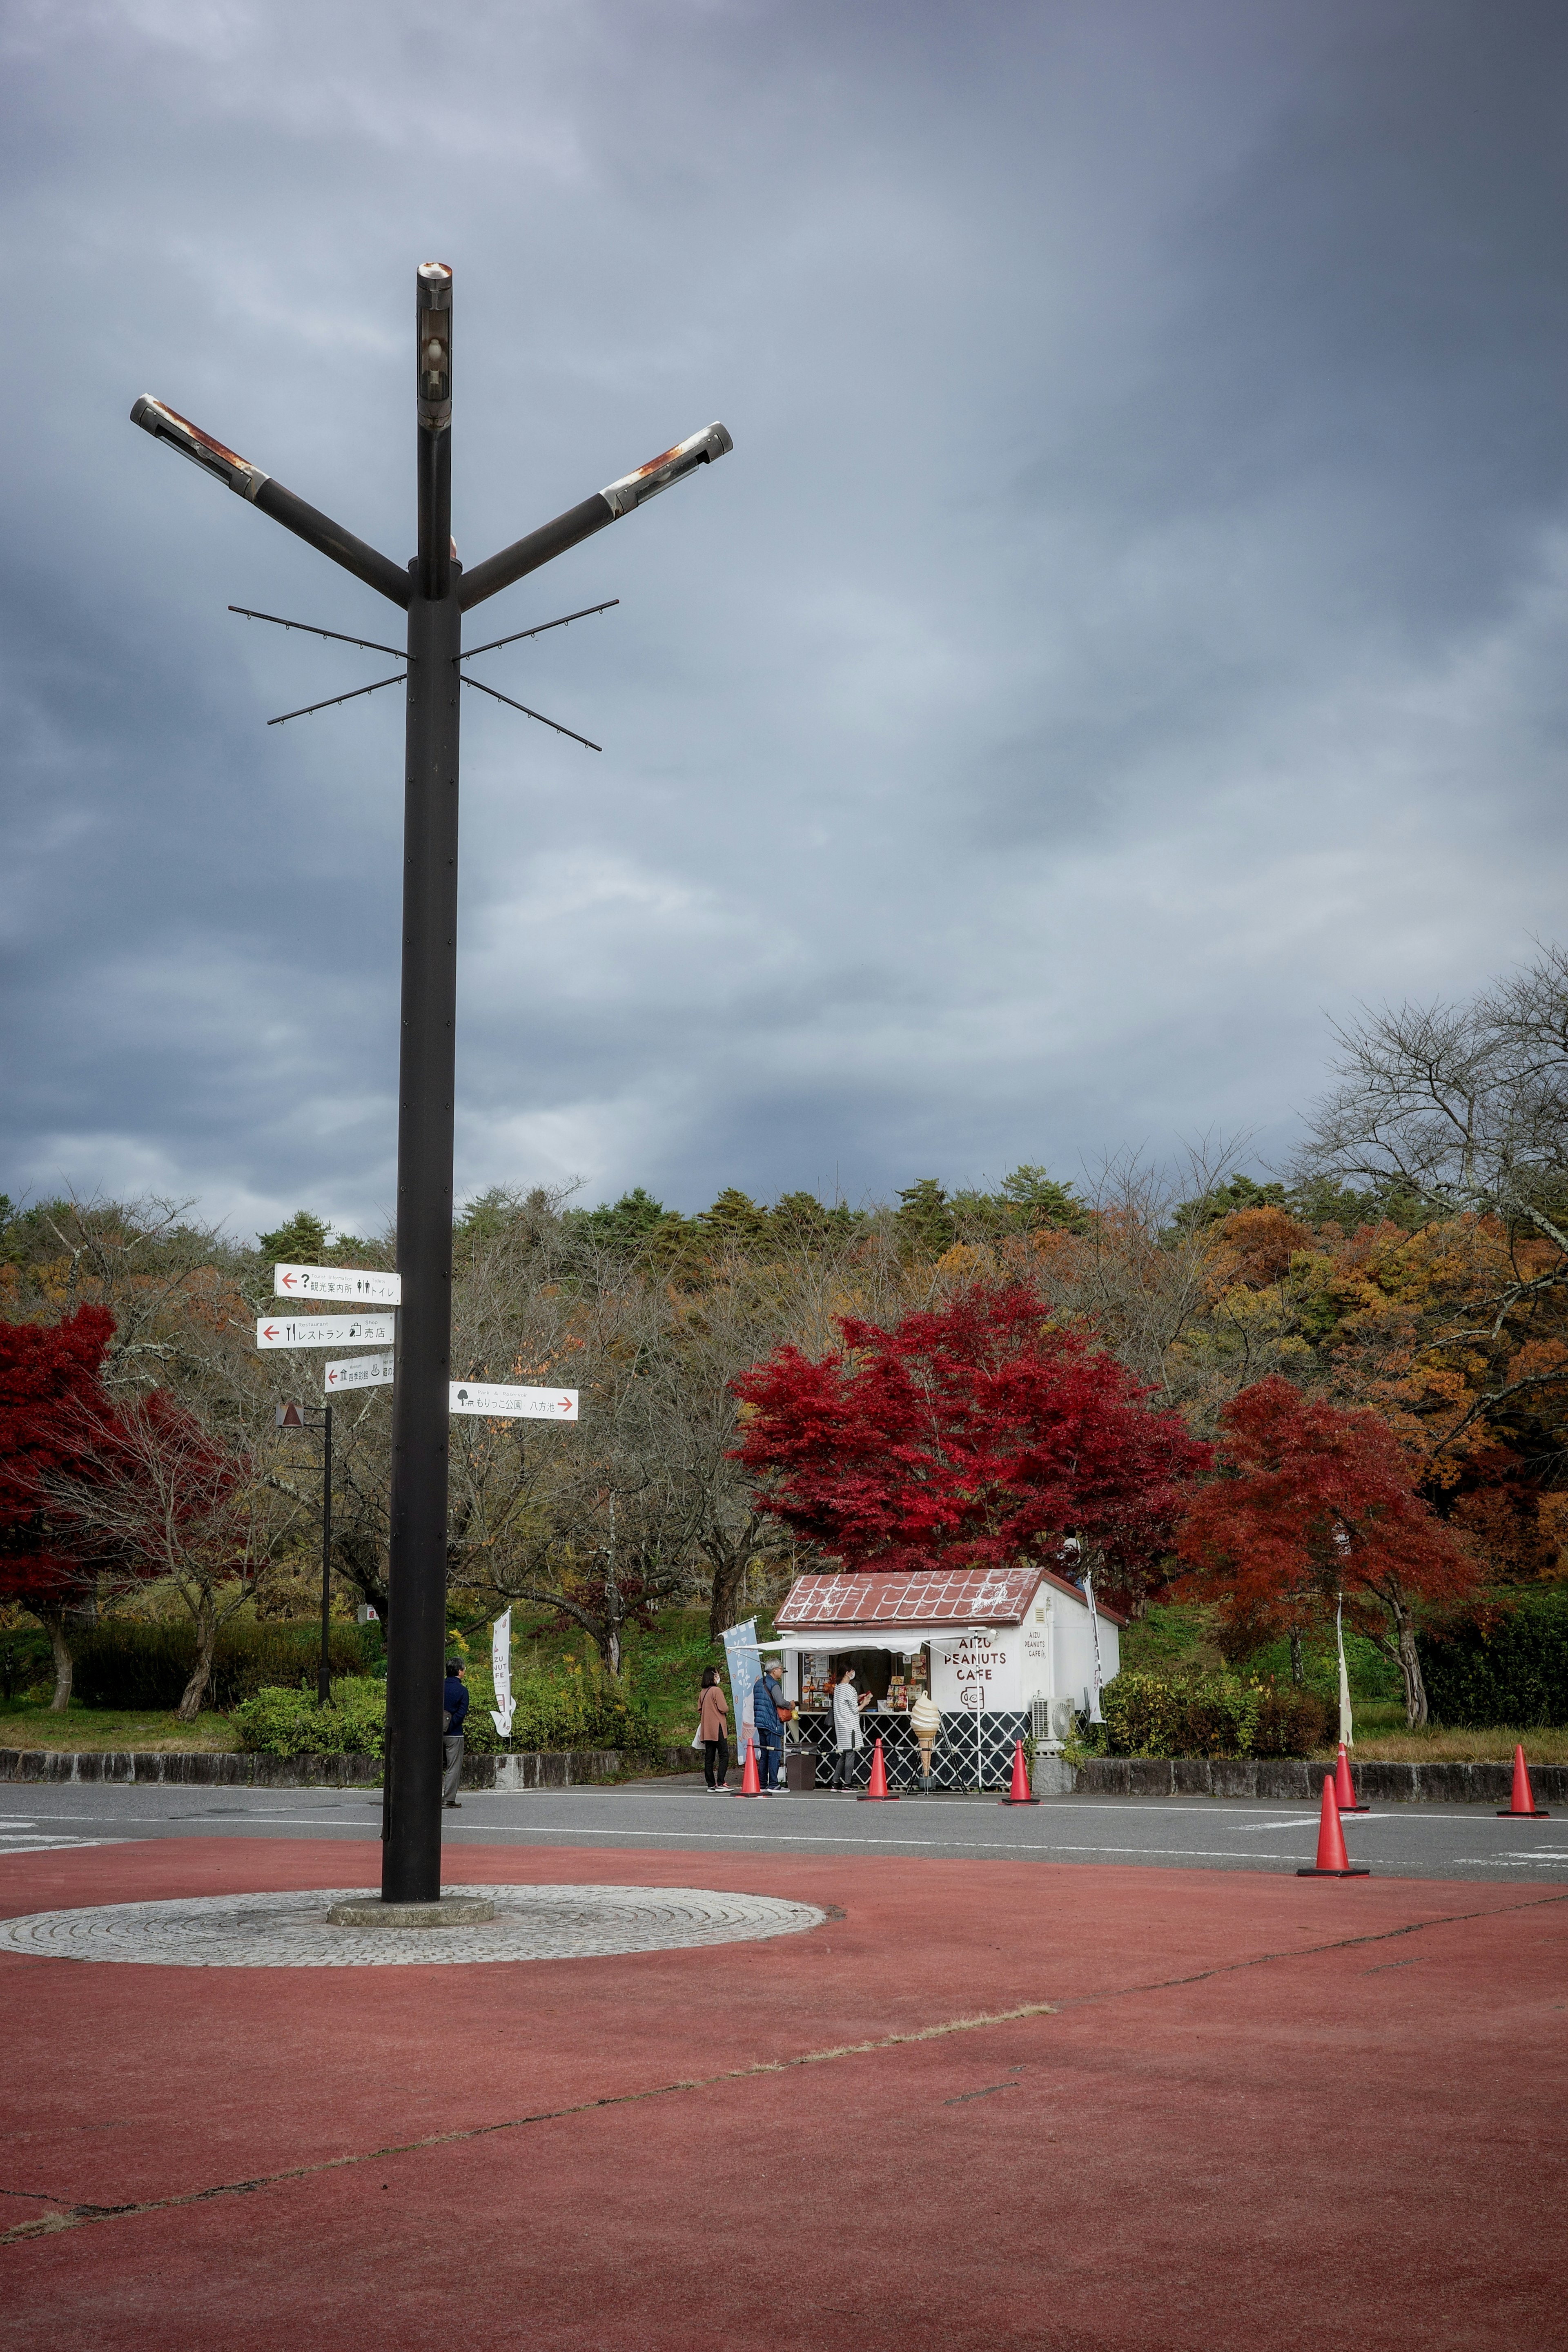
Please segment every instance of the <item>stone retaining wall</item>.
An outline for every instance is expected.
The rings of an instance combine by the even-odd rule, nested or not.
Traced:
[[[1200,1796],[1318,1803],[1327,1766],[1304,1759],[1233,1760],[1096,1758],[1076,1769],[1059,1759],[1039,1758],[1033,1784],[1038,1795],[1070,1793],[1144,1797]],[[1352,1762],[1352,1777],[1363,1801],[1509,1804],[1511,1793],[1511,1762]],[[1531,1765],[1531,1783],[1538,1805],[1568,1804],[1568,1767]]]
[[[289,1759],[231,1752],[85,1752],[0,1749],[0,1782],[54,1783],[163,1783],[189,1786],[287,1788],[380,1786],[382,1760],[374,1756],[297,1756]],[[616,1780],[626,1773],[691,1769],[690,1750],[677,1747],[647,1756],[614,1750],[467,1756],[461,1785],[472,1790],[558,1787]]]
[[[380,1786],[381,1759],[371,1756],[300,1756],[289,1759],[237,1753],[22,1750],[0,1749],[0,1783],[162,1783],[184,1786],[284,1788]],[[1036,1794],[1236,1798],[1317,1804],[1326,1766],[1300,1759],[1228,1760],[1100,1758],[1076,1769],[1058,1758],[1039,1758],[1033,1776]],[[648,1755],[620,1751],[540,1752],[466,1756],[462,1777],[464,1789],[514,1790],[603,1783],[640,1772],[689,1771],[694,1769],[692,1751],[676,1746]],[[1508,1804],[1511,1790],[1511,1764],[1358,1762],[1352,1767],[1358,1793],[1364,1801]],[[1568,1766],[1531,1766],[1532,1787],[1538,1805],[1568,1807]]]

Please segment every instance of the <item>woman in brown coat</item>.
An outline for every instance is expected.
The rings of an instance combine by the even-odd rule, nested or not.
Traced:
[[[702,1675],[699,1732],[703,1743],[705,1780],[710,1792],[725,1792],[730,1759],[727,1733],[727,1703],[721,1683],[719,1669],[710,1666]]]

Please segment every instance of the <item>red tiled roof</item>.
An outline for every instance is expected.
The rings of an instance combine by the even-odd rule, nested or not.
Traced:
[[[811,1629],[982,1623],[1018,1623],[1043,1582],[1082,1601],[1080,1589],[1054,1571],[1031,1562],[1004,1570],[936,1567],[916,1570],[813,1573],[797,1578],[775,1617],[780,1632]],[[1126,1622],[1119,1612],[1099,1604],[1107,1617],[1119,1625]]]

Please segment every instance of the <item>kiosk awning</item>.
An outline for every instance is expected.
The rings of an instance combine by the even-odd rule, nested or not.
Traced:
[[[809,1573],[797,1578],[776,1615],[780,1632],[791,1633],[826,1627],[895,1630],[919,1626],[921,1639],[937,1631],[1020,1622],[1046,1572],[1036,1563],[1023,1561],[1003,1569],[939,1566],[910,1570]]]
[[[910,1654],[933,1639],[939,1642],[996,1630],[993,1625],[915,1625],[905,1627],[847,1625],[815,1627],[810,1633],[791,1632],[771,1641],[759,1641],[755,1645],[759,1653],[828,1653],[858,1650],[885,1650],[900,1654]]]
[[[856,1646],[849,1635],[866,1634],[859,1646],[877,1646],[876,1635],[910,1632],[916,1640],[1020,1624],[1043,1584],[1086,1610],[1089,1605],[1082,1589],[1057,1570],[1038,1562],[1016,1561],[1005,1568],[940,1566],[896,1570],[814,1571],[795,1579],[775,1618],[782,1638],[814,1633],[821,1637],[799,1645],[811,1648]],[[1100,1613],[1121,1626],[1127,1619],[1100,1601]]]

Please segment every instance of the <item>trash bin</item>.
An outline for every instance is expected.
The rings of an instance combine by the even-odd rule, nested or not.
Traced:
[[[803,1748],[794,1748],[786,1751],[784,1762],[785,1784],[792,1790],[801,1792],[810,1791],[816,1787],[816,1751]]]

